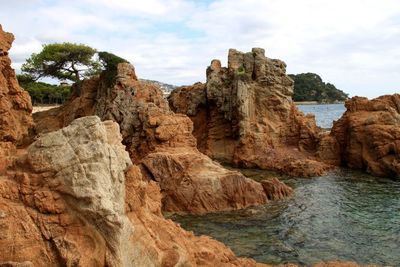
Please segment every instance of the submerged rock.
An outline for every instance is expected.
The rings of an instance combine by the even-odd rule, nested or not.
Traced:
[[[192,86],[181,87],[173,91],[169,98],[170,107],[176,112],[188,115],[194,123],[194,132],[199,150],[213,158],[222,161],[245,167],[255,167],[280,171],[291,175],[314,176],[322,174],[328,169],[327,165],[318,161],[316,155],[320,130],[316,125],[313,116],[304,116],[297,108],[291,98],[293,91],[293,81],[285,73],[286,64],[282,61],[265,57],[263,49],[255,48],[251,52],[243,53],[233,49],[229,49],[228,62],[228,67],[221,67],[220,61],[213,60],[207,70],[207,84],[198,83]]]

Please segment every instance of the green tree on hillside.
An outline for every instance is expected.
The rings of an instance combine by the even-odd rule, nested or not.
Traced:
[[[296,75],[290,74],[289,75],[294,81],[294,90],[293,101],[314,101],[327,103],[331,103],[337,101],[344,101],[348,99],[348,96],[349,95],[338,89],[332,84],[323,82],[320,76],[314,73],[304,73]]]
[[[77,82],[84,78],[99,72],[101,68],[100,62],[95,57],[96,50],[88,46],[81,44],[77,44],[65,42],[66,43],[57,43],[44,45],[42,50],[39,54],[33,53],[21,67],[23,74],[28,75],[35,81],[44,77],[49,77],[61,80],[69,80],[75,82]]]
[[[61,104],[65,102],[69,97],[71,90],[71,86],[67,85],[67,86],[54,85],[42,82],[33,81],[29,76],[23,75],[17,75],[17,78],[20,85],[30,94],[33,105],[44,104]]]

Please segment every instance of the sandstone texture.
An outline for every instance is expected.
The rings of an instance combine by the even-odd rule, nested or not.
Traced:
[[[28,131],[33,125],[31,114],[32,110],[31,100],[29,94],[22,89],[19,85],[16,78],[15,72],[11,67],[11,61],[8,55],[8,52],[11,47],[14,37],[11,33],[4,32],[0,24],[0,142],[11,142],[18,145],[22,143],[24,138],[28,135]]]
[[[265,57],[263,48],[253,48],[252,52],[243,53],[233,49],[229,49],[228,62],[228,67],[221,67],[220,60],[213,60],[207,70],[207,80],[206,84],[197,83],[192,86],[181,87],[173,91],[169,98],[169,104],[175,112],[188,115],[194,123],[194,132],[199,150],[214,159],[245,167],[255,167],[280,171],[291,175],[312,176],[321,175],[329,166],[318,161],[316,155],[320,131],[316,124],[313,116],[304,116],[296,107],[291,98],[293,91],[293,82],[286,74],[286,64],[282,61]]]
[[[0,183],[0,210],[3,215],[0,219],[1,236],[0,257],[3,261],[11,261],[18,262],[29,261],[35,266],[125,266],[134,260],[129,252],[131,226],[125,213],[124,198],[124,172],[131,163],[128,155],[120,141],[118,125],[110,121],[102,123],[97,117],[88,117],[73,122],[69,127],[42,136],[27,149],[26,153],[17,158]]]
[[[0,266],[7,266],[245,266],[264,266],[252,260],[238,258],[224,245],[205,236],[197,237],[185,231],[171,221],[164,219],[161,213],[161,192],[157,183],[146,179],[141,173],[140,168],[132,165],[130,158],[121,142],[118,123],[110,121],[101,122],[98,117],[93,116],[75,120],[68,127],[40,136],[15,162],[5,175],[0,177]]]
[[[400,178],[400,94],[382,96],[372,100],[362,97],[354,97],[345,103],[347,110],[339,120],[335,122],[330,133],[326,135],[321,139],[320,152],[320,157],[328,162],[339,164],[355,169],[359,169],[377,176],[385,176],[395,178]]]
[[[113,267],[150,266],[220,266],[269,267],[254,260],[236,257],[232,251],[221,243],[205,236],[197,236],[162,216],[162,206],[169,211],[203,212],[239,208],[289,196],[292,190],[277,179],[257,183],[236,172],[227,170],[197,150],[192,121],[185,116],[172,113],[157,87],[138,81],[132,67],[128,63],[118,66],[117,77],[112,85],[101,76],[86,80],[75,86],[74,94],[65,106],[45,112],[35,114],[37,135],[31,130],[32,124],[30,99],[17,84],[7,53],[13,39],[12,35],[3,32],[0,27],[0,112],[1,116],[0,133],[0,266],[10,267],[57,266],[108,266]],[[331,148],[333,144],[340,146],[334,137],[325,134],[326,141],[319,143],[320,147]],[[329,262],[314,266],[360,266],[354,263]],[[297,171],[314,163],[301,159],[292,171]],[[293,264],[285,264],[280,267],[297,267]],[[337,160],[334,154],[330,159]],[[31,132],[31,138],[25,138]],[[26,147],[34,139],[33,143]]]
[[[215,211],[239,209],[252,205],[268,203],[265,191],[261,184],[245,177],[238,172],[229,171],[197,150],[195,137],[192,135],[193,123],[186,115],[173,113],[170,109],[159,88],[152,84],[138,80],[132,66],[127,63],[120,63],[118,67],[115,80],[111,82],[105,78],[105,74],[84,81],[80,84],[75,86],[73,95],[68,103],[61,107],[44,112],[35,113],[36,130],[41,133],[55,130],[67,125],[75,118],[92,115],[97,115],[103,120],[112,120],[119,124],[124,144],[133,162],[140,165],[145,176],[150,180],[158,182],[161,187],[163,196],[163,207],[164,211],[199,213]]]
[[[13,159],[13,155],[17,152],[16,147],[24,144],[29,132],[29,129],[33,127],[33,122],[31,114],[32,108],[29,94],[22,89],[19,85],[16,78],[15,72],[11,67],[11,61],[8,55],[8,52],[14,40],[14,36],[10,33],[4,32],[0,24],[0,174],[4,172],[12,161]]]

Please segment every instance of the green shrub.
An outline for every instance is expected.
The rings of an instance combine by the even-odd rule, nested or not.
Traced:
[[[118,64],[123,63],[129,63],[128,61],[120,57],[108,52],[98,52],[99,59],[102,64],[103,64],[104,70],[102,73],[103,77],[105,77],[106,80],[108,84],[112,84],[114,82],[117,72],[117,68]]]

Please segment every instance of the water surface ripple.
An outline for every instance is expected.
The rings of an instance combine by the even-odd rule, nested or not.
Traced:
[[[296,189],[293,196],[286,200],[276,201],[264,206],[254,207],[241,211],[210,214],[203,216],[184,216],[174,215],[170,218],[182,225],[186,230],[192,230],[197,234],[204,234],[209,235],[229,246],[237,255],[253,258],[260,262],[275,264],[289,262],[309,265],[316,262],[333,260],[348,261],[356,261],[362,264],[373,263],[383,265],[400,266],[400,182],[387,179],[377,178],[349,170],[340,170],[323,177],[310,179],[298,178],[286,178],[285,181]],[[253,179],[263,179],[263,171],[253,171],[251,175]]]

